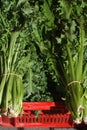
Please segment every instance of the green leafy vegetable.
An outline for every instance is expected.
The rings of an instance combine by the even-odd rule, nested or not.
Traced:
[[[61,49],[63,53],[62,58],[63,56],[63,60],[60,61],[63,66],[64,67],[59,69],[63,70],[62,69],[65,71],[62,71],[65,78],[63,78],[66,84],[65,83],[66,95],[66,103],[68,107],[72,114],[73,120],[74,118],[75,123],[80,124],[83,120],[86,124],[86,108],[85,110],[86,105],[84,107],[84,101],[86,104],[86,99],[85,96],[87,89],[86,91],[85,83],[84,83],[86,79],[84,73],[86,74],[87,70],[86,65],[86,63],[84,59],[85,48],[86,40],[86,36],[85,23],[87,18],[86,15],[85,8],[87,7],[87,3],[84,1],[75,1],[68,3],[68,1],[66,0],[61,0],[63,1],[59,1],[60,6],[59,11],[60,9],[61,13],[59,13],[60,19],[64,21],[61,31],[62,34],[60,35],[64,35],[60,42],[60,44],[62,47],[62,49]],[[59,42],[58,38],[57,37],[57,42]],[[59,73],[61,77],[63,76]],[[85,121],[84,119],[85,116]],[[64,44],[66,45],[63,45]],[[62,80],[61,81],[62,83]]]
[[[35,42],[32,37],[32,29],[31,27],[32,23],[31,18],[32,20],[33,13],[38,13],[38,9],[37,2],[34,2],[35,5],[33,9],[32,3],[33,4],[34,3],[22,0],[19,0],[18,2],[14,0],[10,2],[10,1],[5,0],[5,1],[0,0],[0,28],[1,28],[0,33],[0,100],[1,114],[5,114],[10,117],[14,117],[21,113],[22,109],[22,102],[27,100],[30,101],[47,100],[45,101],[52,99],[51,95],[47,88],[47,80],[45,66],[44,68],[43,60],[37,49]],[[35,9],[36,12],[34,12],[34,9]],[[30,10],[29,8],[30,5]]]

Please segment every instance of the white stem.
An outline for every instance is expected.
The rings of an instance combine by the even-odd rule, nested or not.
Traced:
[[[76,118],[74,121],[76,125],[77,123],[77,125],[82,123],[82,119],[81,118]]]
[[[87,124],[87,116],[83,118],[84,123]]]

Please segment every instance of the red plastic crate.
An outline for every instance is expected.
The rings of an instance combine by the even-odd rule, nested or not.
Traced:
[[[20,118],[20,116],[16,118],[7,118],[9,117],[2,115],[4,116],[0,117],[0,125],[6,127],[10,128],[13,127],[17,128],[20,127],[20,128],[22,127],[26,128],[33,127],[47,127],[54,128],[52,127],[63,128],[68,128],[72,127],[71,128],[75,126],[75,124],[74,124],[70,113],[67,109],[65,104],[62,102],[31,102],[27,103],[29,102],[24,102],[23,104],[23,108],[24,112],[22,116]],[[36,116],[35,112],[36,110],[40,110],[41,111],[37,117]]]

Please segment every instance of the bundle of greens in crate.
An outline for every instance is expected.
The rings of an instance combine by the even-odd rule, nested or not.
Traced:
[[[65,84],[66,94],[65,98],[66,104],[69,110],[70,110],[75,123],[80,124],[78,123],[82,123],[83,120],[85,124],[86,122],[87,124],[87,95],[86,97],[87,91],[87,64],[86,62],[87,58],[86,53],[87,46],[86,48],[87,42],[87,35],[86,37],[87,31],[86,29],[87,25],[87,17],[86,13],[87,3],[86,1],[82,1],[78,0],[79,1],[75,1],[61,0],[63,1],[59,1],[60,8],[56,7],[57,8],[58,8],[57,14],[59,14],[58,23],[58,25],[61,25],[61,29],[59,33],[59,36],[61,37],[56,37],[57,41],[57,43],[63,48],[61,49],[62,53],[61,59],[60,61],[62,65],[60,69],[62,70],[62,75],[61,75],[60,71],[59,73],[62,78],[61,81],[62,83],[64,79]],[[64,77],[62,77],[63,74]],[[64,86],[64,83],[63,84]]]
[[[4,1],[0,0],[0,29],[1,27],[0,34],[0,113],[6,115],[10,117],[17,117],[21,112],[22,114],[22,102],[27,100],[28,101],[46,101],[53,100],[53,98],[47,87],[47,75],[48,71],[44,63],[44,60],[41,53],[40,54],[37,45],[36,47],[36,42],[33,38],[33,31],[32,27],[35,23],[36,21],[33,21],[33,23],[32,22],[32,18],[33,16],[33,20],[37,17],[38,12],[40,13],[37,4],[39,2],[34,2],[22,1],[20,0],[17,2],[14,0],[10,2],[8,1]],[[39,20],[39,15],[37,21]]]

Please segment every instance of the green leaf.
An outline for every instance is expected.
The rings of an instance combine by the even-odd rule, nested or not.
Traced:
[[[49,20],[48,21],[47,25],[50,27],[54,25],[54,16],[52,11],[51,10],[47,0],[44,0],[43,10],[45,18],[45,19]],[[51,2],[50,1],[50,3],[51,3]]]

